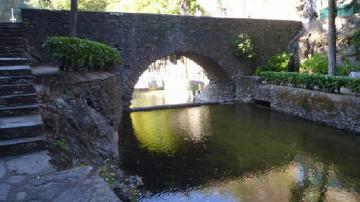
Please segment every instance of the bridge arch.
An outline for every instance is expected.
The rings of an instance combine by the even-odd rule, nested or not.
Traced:
[[[171,56],[182,57],[188,58],[193,61],[203,69],[206,75],[210,82],[205,88],[203,93],[205,93],[207,98],[204,102],[219,102],[230,101],[235,98],[235,88],[234,84],[232,80],[229,76],[216,60],[207,56],[202,55],[196,52],[190,51],[177,51],[170,54],[161,55],[157,57],[153,57],[156,59],[150,59],[143,64],[141,63],[138,68],[132,68],[131,73],[126,74],[126,83],[129,87],[128,92],[124,92],[124,101],[127,102],[124,106],[126,107],[130,106],[133,93],[136,85],[140,77],[144,72],[148,70],[149,66],[154,62],[160,59],[167,58]]]

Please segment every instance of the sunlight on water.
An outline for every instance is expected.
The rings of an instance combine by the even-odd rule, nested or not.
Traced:
[[[145,186],[137,198],[142,201],[320,201],[359,201],[360,183],[360,170],[357,165],[360,159],[359,137],[278,113],[245,105],[227,105],[223,106],[207,106],[192,108],[163,110],[132,113],[124,122],[128,132],[121,137],[120,151],[124,155],[121,166],[131,174],[142,176]]]

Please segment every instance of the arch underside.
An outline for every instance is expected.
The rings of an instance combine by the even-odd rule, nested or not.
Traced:
[[[206,102],[224,102],[233,100],[235,96],[235,87],[233,82],[220,65],[213,59],[209,57],[205,56],[192,52],[176,52],[166,56],[170,56],[174,55],[179,56],[183,56],[192,60],[204,69],[206,75],[210,81],[210,82],[201,93],[200,97],[202,98],[201,101],[197,101],[197,103]],[[139,78],[145,70],[146,71],[150,64],[151,64],[157,60],[152,61],[148,60],[150,61],[145,65],[137,68],[137,71],[133,71],[134,76],[127,76],[128,81],[126,83],[132,85],[128,87],[129,92],[127,94],[125,91],[124,102],[124,107],[127,108],[130,106],[133,92],[136,84]],[[159,57],[156,59],[161,59],[166,57]]]

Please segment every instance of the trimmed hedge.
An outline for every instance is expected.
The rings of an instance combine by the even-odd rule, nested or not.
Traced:
[[[350,90],[357,95],[360,95],[360,78],[354,78],[342,76],[330,76],[318,74],[307,74],[292,72],[260,72],[259,75],[262,79],[268,83],[278,85],[284,85],[302,88],[311,89],[316,89],[332,93],[336,92],[340,94],[340,88],[346,88]]]
[[[49,50],[50,57],[59,61],[62,63],[59,69],[66,71],[76,71],[99,70],[105,70],[119,63],[120,63],[120,54],[118,50],[107,45],[98,42],[92,41],[86,39],[82,39],[75,37],[49,37],[45,44]]]

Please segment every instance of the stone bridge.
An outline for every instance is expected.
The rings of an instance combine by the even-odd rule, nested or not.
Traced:
[[[122,78],[124,91],[123,97],[126,104],[131,98],[133,89],[139,77],[147,68],[153,62],[164,57],[174,55],[185,56],[193,60],[204,68],[214,87],[210,95],[219,100],[233,99],[234,93],[233,77],[251,74],[257,66],[264,64],[270,56],[280,51],[287,50],[289,42],[302,28],[301,22],[272,20],[240,19],[164,15],[117,13],[80,12],[78,16],[78,36],[106,43],[120,50],[122,59],[119,71]],[[45,49],[41,47],[47,36],[67,35],[69,28],[69,13],[64,11],[55,11],[24,9],[22,14],[25,32],[32,58],[44,63],[49,62]],[[255,61],[240,60],[233,56],[232,43],[235,37],[241,33],[246,33],[250,35],[254,42],[256,57]]]

